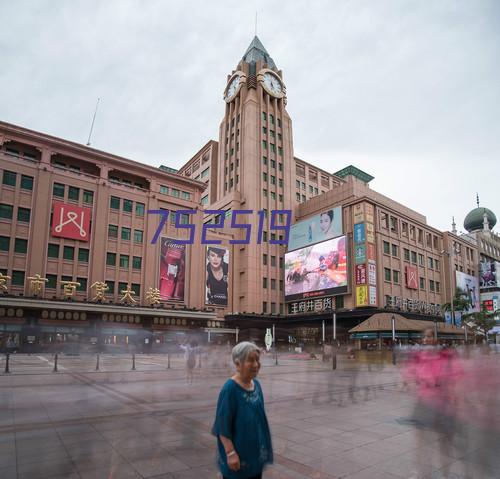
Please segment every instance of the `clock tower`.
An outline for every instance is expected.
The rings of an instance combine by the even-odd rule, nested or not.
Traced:
[[[233,280],[232,303],[234,312],[284,314],[283,267],[285,246],[270,243],[283,238],[284,232],[270,230],[271,214],[272,210],[292,210],[294,203],[292,187],[294,176],[292,122],[286,110],[286,89],[281,72],[257,36],[255,36],[235,70],[228,75],[223,97],[225,101],[225,114],[219,129],[219,151],[217,179],[217,208],[253,210],[253,214],[247,216],[245,222],[252,224],[252,236],[250,244],[233,246]],[[262,244],[256,242],[259,220],[258,211],[264,211]],[[284,225],[286,218],[280,215],[277,225]],[[243,223],[243,215],[237,220]]]

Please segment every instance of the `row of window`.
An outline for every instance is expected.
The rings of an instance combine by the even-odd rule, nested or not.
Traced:
[[[15,187],[17,183],[17,173],[8,170],[4,170],[3,173],[2,183],[5,185]],[[34,178],[30,176],[26,175],[20,175],[21,180],[20,181],[20,185],[21,189],[29,190],[33,190],[33,182]]]
[[[275,118],[273,114],[269,114],[269,120],[270,124],[274,125],[275,123]],[[267,113],[266,112],[262,112],[262,121],[267,121],[268,117]],[[281,127],[282,124],[280,119],[278,117],[277,122],[278,127]]]
[[[161,194],[170,195],[177,198],[181,198],[185,200],[190,200],[191,198],[191,193],[184,191],[182,191],[176,188],[171,188],[167,186],[163,185],[160,185],[160,192]],[[205,170],[206,171],[209,169]]]
[[[122,206],[121,210],[127,213],[132,213],[133,211],[134,202],[132,200],[124,199],[118,197],[112,196],[110,198],[110,208],[116,210],[120,210],[121,204]],[[135,212],[136,216],[144,216],[145,212],[145,203],[135,202]]]
[[[391,282],[395,284],[400,284],[400,271],[396,270],[392,270],[388,268],[384,268],[384,280],[387,282]],[[434,292],[440,293],[440,282],[433,280],[429,280],[429,291]],[[425,278],[420,276],[419,281],[419,285],[420,289],[425,290]]]
[[[278,258],[274,255],[270,255],[270,266],[275,267],[277,263],[276,259]],[[262,264],[265,266],[269,265],[268,264],[268,258],[269,258],[268,254],[263,254],[262,257]],[[283,257],[279,257],[279,267],[282,269],[284,266],[284,261]]]
[[[270,289],[272,290],[276,290],[276,279],[271,278],[273,279],[270,280]],[[268,279],[267,277],[263,277],[262,287],[263,289],[267,289],[268,287]],[[282,291],[283,291],[283,280],[279,280],[279,290]]]
[[[263,135],[267,135],[269,131],[269,134],[271,138],[276,138],[276,134],[274,130],[271,129],[269,130],[265,127],[263,125],[262,130]],[[279,132],[277,136],[279,141],[282,141],[282,134],[280,133]],[[238,132],[239,134],[239,129]]]
[[[61,248],[59,244],[49,243],[47,253],[48,258],[60,259]],[[62,248],[63,256],[63,260],[74,261],[75,257],[75,252],[76,248],[72,246],[65,246]],[[79,262],[88,263],[89,261],[89,249],[79,247],[77,257]]]
[[[425,257],[424,255],[408,249],[403,247],[404,261],[410,262],[416,264],[418,258],[418,265],[424,267],[425,265]],[[383,241],[383,253],[395,257],[399,258],[399,246],[395,244],[391,244],[387,241]],[[427,258],[427,268],[432,269],[439,271],[440,269],[440,261],[429,256]]]
[[[283,147],[279,146],[278,145],[278,149],[274,143],[269,143],[269,147],[271,152],[273,153],[277,153],[275,152],[278,151],[279,156],[283,156]],[[267,140],[262,140],[262,148],[265,150],[269,149],[268,148],[268,144]],[[233,149],[231,149],[231,154],[233,154]]]
[[[11,220],[13,217],[14,207],[15,206],[1,203],[0,206],[0,219],[6,219]],[[17,207],[17,221],[20,222],[29,223],[30,221],[31,210],[28,208]]]
[[[269,175],[265,172],[262,173],[263,177],[263,181],[267,182],[269,177],[271,185],[276,185],[276,176],[272,175]],[[278,186],[281,188],[283,188],[283,181],[280,177],[278,180]]]
[[[270,313],[273,314],[277,314],[276,307],[277,306],[275,302],[271,302],[270,304],[271,308]],[[263,313],[267,313],[268,311],[268,302],[263,302],[262,305],[262,311]],[[279,314],[284,314],[284,305],[285,304],[281,303],[279,305]]]
[[[79,202],[80,198],[80,193],[81,189],[77,187],[67,185],[67,199],[73,201]],[[64,199],[66,192],[66,185],[59,183],[53,183],[53,197],[58,198]],[[83,203],[89,204],[93,204],[94,192],[89,190],[84,189],[82,196]]]
[[[122,268],[128,269],[130,265],[130,255],[119,254],[119,267]],[[106,266],[116,266],[117,262],[117,253],[107,252],[106,259]],[[142,268],[142,257],[132,256],[132,268],[139,270]]]
[[[271,167],[271,168],[276,169],[276,164],[277,164],[276,160],[270,158],[269,163]],[[262,158],[263,164],[267,166],[268,164],[268,160],[267,156],[264,155]],[[278,169],[279,171],[283,171],[283,164],[280,162],[278,162]]]
[[[27,252],[28,240],[20,238],[15,238],[14,245],[14,253],[26,254]],[[10,246],[11,238],[7,236],[0,236],[0,251],[8,252],[10,250]]]
[[[272,200],[275,200],[276,198],[276,194],[274,191],[270,191],[269,193]],[[268,191],[267,189],[263,189],[263,196],[267,198],[268,196]],[[282,194],[278,194],[279,202],[283,202],[283,196]]]
[[[119,226],[110,224],[108,226],[108,239],[118,239],[118,232]],[[131,241],[131,228],[127,227],[121,227],[121,239],[125,241]],[[134,229],[133,232],[134,235],[133,240],[136,243],[143,243],[143,230]]]

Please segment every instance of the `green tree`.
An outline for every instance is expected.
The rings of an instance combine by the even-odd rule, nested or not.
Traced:
[[[469,298],[463,290],[459,288],[456,288],[455,293],[453,300],[454,312],[461,312],[468,311],[472,305]],[[445,303],[443,306],[444,311],[451,311],[451,303]]]
[[[477,332],[481,333],[488,340],[488,333],[496,324],[495,316],[500,312],[498,311],[488,311],[483,303],[481,306],[481,311],[477,312],[470,313],[463,316],[466,321],[467,319],[467,324],[473,328]]]

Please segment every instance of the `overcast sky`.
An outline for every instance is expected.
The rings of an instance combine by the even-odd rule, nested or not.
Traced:
[[[259,38],[284,74],[288,97],[288,109],[293,121],[295,155],[332,173],[352,163],[375,177],[372,188],[427,216],[429,225],[448,230],[454,214],[460,231],[466,213],[475,206],[475,194],[479,192],[481,205],[491,208],[500,219],[500,4],[499,0],[330,1],[181,1],[1,0],[0,59],[0,120],[86,144],[97,97],[101,98],[91,146],[152,165],[182,166],[208,139],[218,139],[218,127],[224,112],[222,96],[227,74],[233,70],[253,38],[257,9]]]

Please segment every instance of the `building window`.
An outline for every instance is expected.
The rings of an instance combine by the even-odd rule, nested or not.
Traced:
[[[279,259],[279,268],[282,269],[284,268],[284,259],[285,258],[281,257]]]
[[[59,248],[60,248],[58,244],[53,244],[49,243],[48,246],[48,257],[51,258],[59,258]]]
[[[83,202],[88,204],[92,204],[94,195],[93,191],[85,190],[83,192]]]
[[[131,286],[131,290],[134,291],[136,299],[137,298],[139,298],[140,294],[140,284],[132,283]]]
[[[272,267],[276,267],[276,256],[272,255],[271,258],[271,265]]]
[[[388,268],[384,268],[384,280],[390,282],[391,280],[391,270]]]
[[[391,231],[397,233],[398,231],[398,221],[396,217],[391,216],[390,219],[391,227]]]
[[[425,278],[421,277],[419,279],[419,285],[420,289],[424,290],[425,288]]]
[[[305,182],[301,182],[301,186],[302,190],[305,190],[306,188]]]
[[[12,276],[11,283],[13,286],[24,286],[25,282],[25,272],[23,271],[17,271],[13,270],[12,272]]]
[[[142,203],[137,202],[135,206],[135,212],[136,216],[144,216],[145,210],[145,205]]]
[[[408,235],[408,223],[403,221],[401,224],[402,228],[402,234],[406,236]]]
[[[107,252],[106,261],[106,265],[109,266],[116,266],[116,253]]]
[[[437,282],[436,280],[435,285],[435,289],[438,294],[440,291],[440,282]]]
[[[268,197],[268,191],[267,189],[263,189],[263,195],[264,197]]]
[[[262,121],[267,121],[267,116],[266,112],[262,112]]]
[[[175,188],[172,188],[171,192],[172,196],[179,198],[180,196],[180,190]]]
[[[19,238],[15,238],[15,247],[14,249],[15,253],[26,254],[27,250],[28,240]]]
[[[125,294],[122,292],[128,289],[128,283],[124,282],[119,282],[118,285],[118,294],[120,295]]]
[[[112,238],[116,239],[118,236],[118,226],[116,225],[109,224],[108,227],[108,238]]]
[[[267,289],[267,277],[263,277],[262,286],[265,289]]]
[[[107,280],[106,282],[105,280],[106,286],[107,284],[108,289],[106,292],[106,294],[114,294],[115,290],[115,283],[116,282]]]
[[[276,148],[275,144],[272,143],[270,144],[271,152],[275,153],[276,152]]]
[[[272,302],[271,303],[271,314],[276,314],[276,303]]]
[[[274,118],[275,117],[271,114],[269,114],[271,124],[274,124],[275,123]]]
[[[74,252],[75,248],[71,246],[64,246],[63,251],[63,259],[66,260],[74,260]]]
[[[411,262],[415,264],[417,263],[417,253],[415,251],[411,251]]]
[[[86,292],[87,290],[87,278],[83,278],[77,277],[76,280],[79,284],[80,282],[80,286],[77,287],[77,291],[82,292]]]
[[[163,194],[168,195],[169,193],[169,189],[168,187],[164,185],[160,185],[160,194]]]
[[[129,268],[129,255],[126,255],[120,254],[119,259],[119,264],[120,268]]]
[[[262,129],[262,133],[263,135],[267,135],[267,128],[263,126]]]
[[[113,196],[111,196],[110,199],[110,208],[112,209],[119,210],[120,208],[120,198]]]
[[[279,202],[281,202],[282,204],[283,200],[283,195],[281,194],[278,195]]]
[[[395,284],[399,284],[399,278],[400,276],[399,271],[395,270],[393,270],[393,281]]]
[[[423,230],[419,229],[418,230],[418,241],[419,243],[423,243]]]
[[[301,200],[300,196],[300,193],[296,193],[296,201],[300,203],[300,198]]]
[[[432,257],[428,257],[428,267],[429,269],[433,269],[434,265],[434,261]]]
[[[267,156],[263,156],[262,158],[264,166],[265,165],[267,165],[268,161]]]
[[[5,170],[4,169],[3,176],[3,184],[6,185],[15,187],[16,185],[16,181],[17,173]]]
[[[0,251],[9,251],[10,247],[10,237],[2,236],[0,236]]]
[[[383,212],[381,212],[381,227],[387,229],[388,227],[388,214]]]
[[[30,190],[34,189],[33,188],[33,177],[25,175],[22,175],[21,178],[21,189]]]
[[[409,262],[410,260],[410,250],[406,248],[404,248],[404,260]]]
[[[271,279],[271,290],[276,290],[276,281],[275,279]]]
[[[271,175],[271,183],[272,185],[276,185],[276,177],[273,175]]]
[[[81,248],[79,248],[78,253],[78,261],[86,263],[88,263],[89,259],[89,249]]]
[[[274,168],[275,170],[276,166],[276,161],[272,159],[271,158],[270,163],[271,168]]]
[[[434,260],[434,268],[437,272],[438,270],[439,272],[440,268],[439,260]]]
[[[309,193],[312,194],[313,192],[313,186],[311,185],[309,185]]]
[[[127,227],[122,227],[121,230],[121,239],[124,240],[129,241],[131,238],[131,229]]]
[[[138,269],[140,270],[142,266],[142,258],[137,256],[133,256],[133,260],[132,267],[134,269]]]
[[[80,189],[76,187],[70,186],[68,188],[68,200],[72,200],[77,201],[79,200],[79,195]]]
[[[283,149],[280,145],[278,148],[278,152],[279,156],[283,156]]]
[[[429,280],[429,288],[431,292],[434,292],[435,290],[435,284],[433,280]]]
[[[262,259],[263,265],[267,265],[268,263],[268,256],[267,254],[263,254],[262,257]]]
[[[267,173],[265,172],[263,172],[263,181],[267,182]]]
[[[267,142],[266,140],[262,140],[262,147],[265,151],[267,148]]]
[[[207,205],[208,203],[208,195],[205,195],[205,196],[201,198],[201,204],[203,205]]]
[[[123,199],[123,211],[128,213],[132,213],[133,209],[133,204],[132,200]]]
[[[283,291],[283,280],[279,280],[279,290],[282,291]]]
[[[18,209],[17,218],[18,222],[25,222],[29,223],[30,221],[30,209],[26,208],[23,208],[19,207]]]
[[[302,202],[305,202],[306,200],[306,196],[302,194]]]
[[[419,266],[424,266],[424,256],[422,254],[418,254],[418,260]]]
[[[143,231],[141,230],[134,230],[134,242],[138,243],[142,243],[143,241]]]
[[[390,253],[390,246],[389,242],[385,241],[383,241],[383,253],[389,255]]]
[[[53,274],[46,274],[45,276],[48,281],[47,282],[45,286],[46,288],[51,289],[56,289],[57,285],[57,275]]]
[[[392,256],[397,257],[399,257],[399,249],[397,245],[393,244],[391,245],[392,251]]]
[[[267,302],[263,302],[262,305],[262,311],[263,313],[267,313]]]
[[[53,188],[53,196],[55,197],[64,198],[65,190],[65,186],[64,184],[54,183]]]
[[[11,205],[4,204],[0,204],[0,218],[8,219],[12,219],[13,211],[13,206]]]

